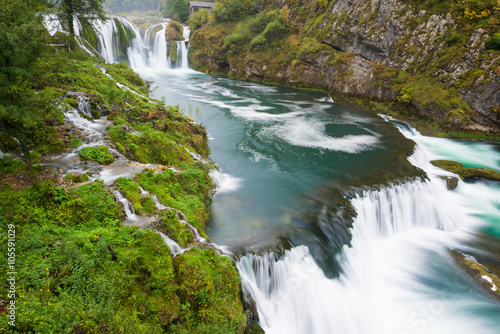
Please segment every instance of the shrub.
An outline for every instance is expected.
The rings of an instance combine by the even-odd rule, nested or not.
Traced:
[[[82,143],[83,143],[81,139],[77,138],[76,138],[70,143],[69,147],[72,148],[76,148],[82,145]]]
[[[228,48],[234,45],[235,46],[240,46],[244,44],[245,43],[245,39],[243,35],[239,33],[234,33],[230,35],[229,35],[225,38],[225,42],[224,47],[227,48]]]
[[[7,154],[0,158],[0,173],[14,173],[24,171],[26,168],[26,164],[25,162],[15,158],[12,154]]]
[[[81,149],[79,153],[83,160],[91,160],[99,162],[101,164],[108,164],[114,161],[113,157],[110,153],[107,147],[103,146],[97,147],[93,147],[89,146]]]
[[[266,38],[262,35],[258,35],[250,42],[250,46],[253,51],[258,51],[262,50],[266,47],[267,43],[267,42]]]
[[[500,50],[500,33],[497,33],[490,37],[486,43],[486,49]]]
[[[188,23],[191,30],[191,32],[193,32],[198,29],[204,26],[208,21],[208,14],[207,10],[203,9],[201,9],[194,13],[192,17],[189,19]]]
[[[282,39],[286,34],[288,30],[287,29],[280,21],[273,21],[267,25],[263,33],[268,42],[271,42],[278,39]]]

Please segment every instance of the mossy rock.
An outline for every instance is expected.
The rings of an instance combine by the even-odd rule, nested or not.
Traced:
[[[459,175],[463,179],[482,179],[496,181],[500,181],[500,173],[494,170],[486,168],[465,168],[461,163],[453,161],[447,160],[435,160],[430,162],[435,166]]]
[[[182,25],[177,22],[173,21],[169,21],[169,22],[165,30],[165,37],[167,41],[180,41],[184,40],[183,33],[183,29]]]
[[[177,242],[183,248],[193,241],[194,238],[192,233],[188,226],[180,222],[175,211],[169,210],[161,213],[160,217],[155,223],[155,228]]]
[[[67,174],[65,177],[66,179],[76,183],[80,183],[89,181],[89,177],[87,173],[72,172],[72,173]]]
[[[79,153],[82,159],[87,160],[91,160],[99,162],[101,164],[105,165],[110,163],[114,161],[113,157],[106,146],[95,147],[89,146],[81,149]]]

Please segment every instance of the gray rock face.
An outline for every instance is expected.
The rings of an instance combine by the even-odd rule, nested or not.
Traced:
[[[435,14],[413,8],[406,2],[395,0],[335,0],[330,2],[327,13],[317,27],[321,32],[316,39],[324,48],[298,53],[298,59],[287,65],[271,66],[255,59],[243,65],[238,61],[227,61],[222,48],[217,55],[211,47],[203,61],[210,69],[219,72],[228,71],[236,77],[253,80],[281,82],[290,85],[316,87],[343,94],[377,100],[395,101],[401,88],[393,89],[397,71],[405,71],[412,75],[422,75],[433,79],[426,84],[438,81],[442,93],[452,89],[470,108],[449,99],[447,104],[440,103],[440,98],[435,96],[428,102],[424,98],[419,101],[413,99],[410,104],[411,111],[456,130],[466,130],[500,134],[500,56],[495,57],[498,51],[485,51],[485,45],[490,36],[483,29],[477,29],[464,35],[463,26],[449,14]],[[379,74],[389,67],[396,75],[390,79]],[[193,42],[192,51],[198,46]]]

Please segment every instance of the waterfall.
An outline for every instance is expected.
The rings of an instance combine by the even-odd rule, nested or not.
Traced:
[[[167,54],[169,42],[166,41],[165,35],[165,31],[168,21],[154,24],[146,30],[143,36],[135,24],[126,18],[116,16],[112,16],[104,21],[97,20],[84,24],[75,18],[75,34],[87,40],[108,63],[114,63],[126,60],[135,71],[146,71],[150,70],[159,71],[163,71],[176,68],[183,69],[188,69],[188,50],[190,31],[188,27],[184,25],[183,36],[186,41],[175,41],[177,49],[177,61],[171,60]],[[52,16],[45,17],[45,25],[48,31],[52,34],[59,30],[63,29],[61,24]],[[92,54],[92,51],[88,50],[88,53]],[[157,30],[159,26],[161,29]]]
[[[431,155],[423,146],[418,146],[410,161],[427,172],[429,180],[389,186],[378,190],[362,191],[351,202],[357,213],[351,232],[352,236],[351,246],[345,246],[336,258],[341,268],[338,279],[328,279],[317,264],[306,246],[297,246],[287,251],[279,259],[273,252],[265,255],[246,254],[237,263],[244,292],[255,300],[261,326],[267,334],[334,333],[349,334],[422,333],[470,333],[480,326],[484,333],[492,333],[474,315],[474,309],[489,308],[488,299],[478,300],[472,283],[458,274],[453,262],[447,253],[447,249],[457,247],[460,243],[457,236],[464,238],[464,231],[478,224],[477,213],[466,206],[471,200],[470,192],[461,193],[460,189],[474,186],[460,183],[456,191],[449,191],[438,175],[446,172],[438,171],[428,163]],[[480,201],[493,201],[499,194],[490,192],[483,196]],[[406,136],[412,133],[401,130]]]

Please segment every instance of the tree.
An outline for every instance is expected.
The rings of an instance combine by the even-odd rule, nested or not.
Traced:
[[[41,13],[35,11],[34,8],[38,8],[40,3],[27,0],[3,0],[0,10],[0,133],[15,138],[23,152],[33,180],[36,180],[30,155],[29,146],[36,140],[33,135],[39,128],[43,126],[47,115],[51,112],[53,95],[43,92],[37,93],[30,85],[36,68],[36,64],[47,47],[46,31]]]
[[[177,19],[183,22],[187,20],[189,16],[189,10],[188,1],[186,0],[166,0],[164,9],[162,10],[162,14],[163,16]]]
[[[56,0],[55,6],[59,18],[68,25],[69,33],[74,36],[74,20],[77,19],[81,21],[101,20],[105,21],[106,17],[103,7],[104,0]],[[70,47],[74,48],[73,42]]]

